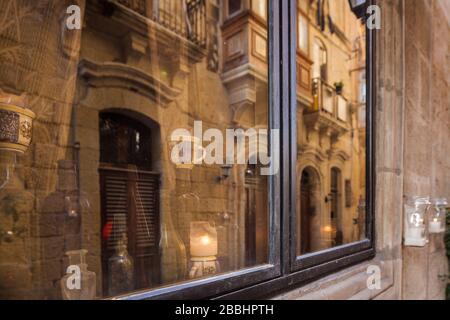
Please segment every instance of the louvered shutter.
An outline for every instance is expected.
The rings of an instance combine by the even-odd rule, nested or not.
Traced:
[[[128,250],[134,261],[135,289],[148,288],[159,284],[159,175],[136,170],[137,171],[122,170],[116,169],[100,169],[102,197],[102,229],[109,225],[111,229],[107,237],[103,233],[102,246],[103,280],[105,295],[107,291],[108,259],[114,254],[118,241],[125,232],[128,239]]]
[[[150,173],[138,172],[134,185],[132,199],[135,210],[135,227],[134,242],[134,253],[136,268],[136,274],[138,275],[140,283],[137,284],[142,288],[156,285],[159,281],[159,175]]]
[[[129,187],[126,175],[122,172],[114,171],[109,171],[104,177],[104,221],[112,225],[111,233],[107,239],[105,239],[106,243],[106,249],[109,253],[114,252],[118,242],[124,234],[128,235],[128,207],[129,209],[128,193]]]

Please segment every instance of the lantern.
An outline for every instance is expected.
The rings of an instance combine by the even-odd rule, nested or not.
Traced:
[[[349,0],[349,2],[351,9],[353,12],[357,17],[358,18],[363,18],[365,14],[367,6],[367,0]]]
[[[201,222],[191,222],[190,229],[190,250],[192,266],[188,277],[193,278],[216,274],[219,268],[217,260],[218,248],[218,242],[217,231],[214,225],[208,222],[199,221]]]
[[[422,247],[427,243],[426,230],[426,212],[430,204],[429,198],[414,197],[406,201],[405,206],[405,217],[404,238],[404,242],[405,246],[417,246]]]
[[[433,199],[431,202],[431,206],[430,210],[428,214],[428,229],[430,234],[434,234],[441,233],[445,232],[446,218],[446,208],[448,204],[446,199],[440,198],[442,199]]]

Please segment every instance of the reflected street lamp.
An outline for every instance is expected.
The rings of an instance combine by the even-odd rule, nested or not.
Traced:
[[[366,12],[367,4],[368,6],[368,1],[366,0],[349,0],[349,2],[351,9],[353,12],[357,17],[358,18],[363,18]]]

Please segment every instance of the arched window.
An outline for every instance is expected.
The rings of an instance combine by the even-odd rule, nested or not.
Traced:
[[[102,221],[102,269],[104,294],[108,296],[116,295],[133,290],[158,285],[160,272],[159,255],[159,174],[152,172],[152,130],[142,122],[121,114],[108,112],[100,114],[100,182]],[[123,241],[126,245],[126,249],[133,260],[133,278],[129,281],[115,279],[117,271],[111,265],[111,261],[116,258],[119,250],[123,249]]]

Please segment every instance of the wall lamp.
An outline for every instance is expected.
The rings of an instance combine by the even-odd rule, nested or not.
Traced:
[[[368,0],[349,0],[349,2],[351,9],[353,12],[359,19],[364,18],[364,16],[365,16],[368,3]]]
[[[221,166],[221,176],[219,176],[217,177],[217,181],[220,182],[225,180],[230,176],[231,172],[231,171],[233,167],[231,164],[225,164]]]

